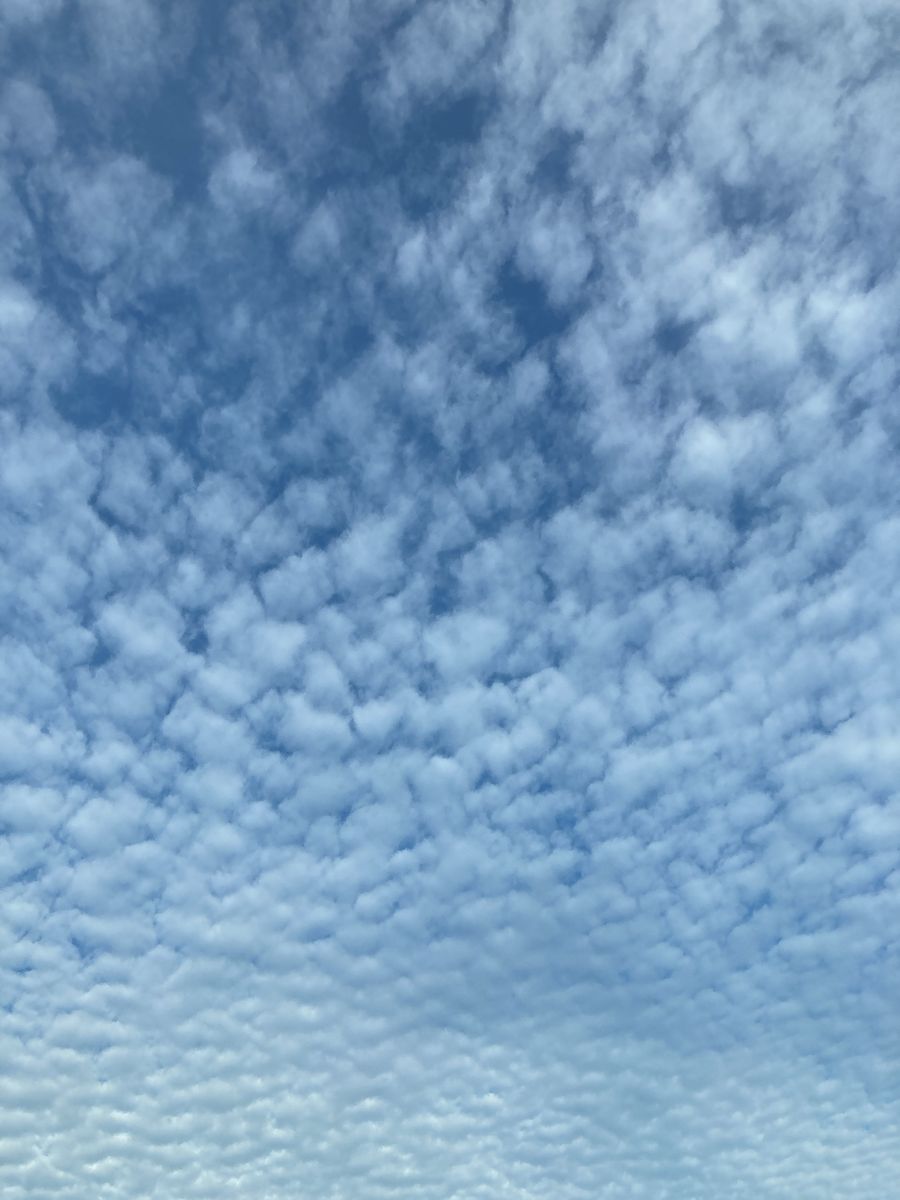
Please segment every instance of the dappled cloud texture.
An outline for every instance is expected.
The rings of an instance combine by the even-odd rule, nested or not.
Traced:
[[[890,0],[589,0],[340,0],[319,4],[146,0],[0,0],[0,888],[0,1200],[882,1200],[900,1193],[900,526],[897,320],[900,312],[900,10]]]

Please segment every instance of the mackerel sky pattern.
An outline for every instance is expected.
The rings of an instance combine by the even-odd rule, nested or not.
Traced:
[[[329,0],[0,0],[0,1200],[882,1200],[900,1193],[900,405],[898,399],[900,284],[900,10],[892,0]]]

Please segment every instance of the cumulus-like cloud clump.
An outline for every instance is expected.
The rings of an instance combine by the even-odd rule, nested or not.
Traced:
[[[393,1200],[835,1200],[882,1200],[900,1190],[900,617],[898,341],[900,214],[900,19],[891,1],[344,0],[326,5],[164,0],[0,0],[0,926],[1,1200]]]

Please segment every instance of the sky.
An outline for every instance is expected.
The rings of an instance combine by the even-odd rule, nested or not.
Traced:
[[[900,1193],[900,341],[900,10],[892,0],[328,0],[0,0],[0,1200],[880,1200]]]

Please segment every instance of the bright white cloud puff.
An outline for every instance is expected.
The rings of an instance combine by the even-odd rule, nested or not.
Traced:
[[[113,0],[0,0],[0,540],[0,1200],[788,1200],[881,1200],[900,1193],[900,547],[898,370],[900,141],[896,6],[888,0],[635,3],[361,0],[315,5]]]

